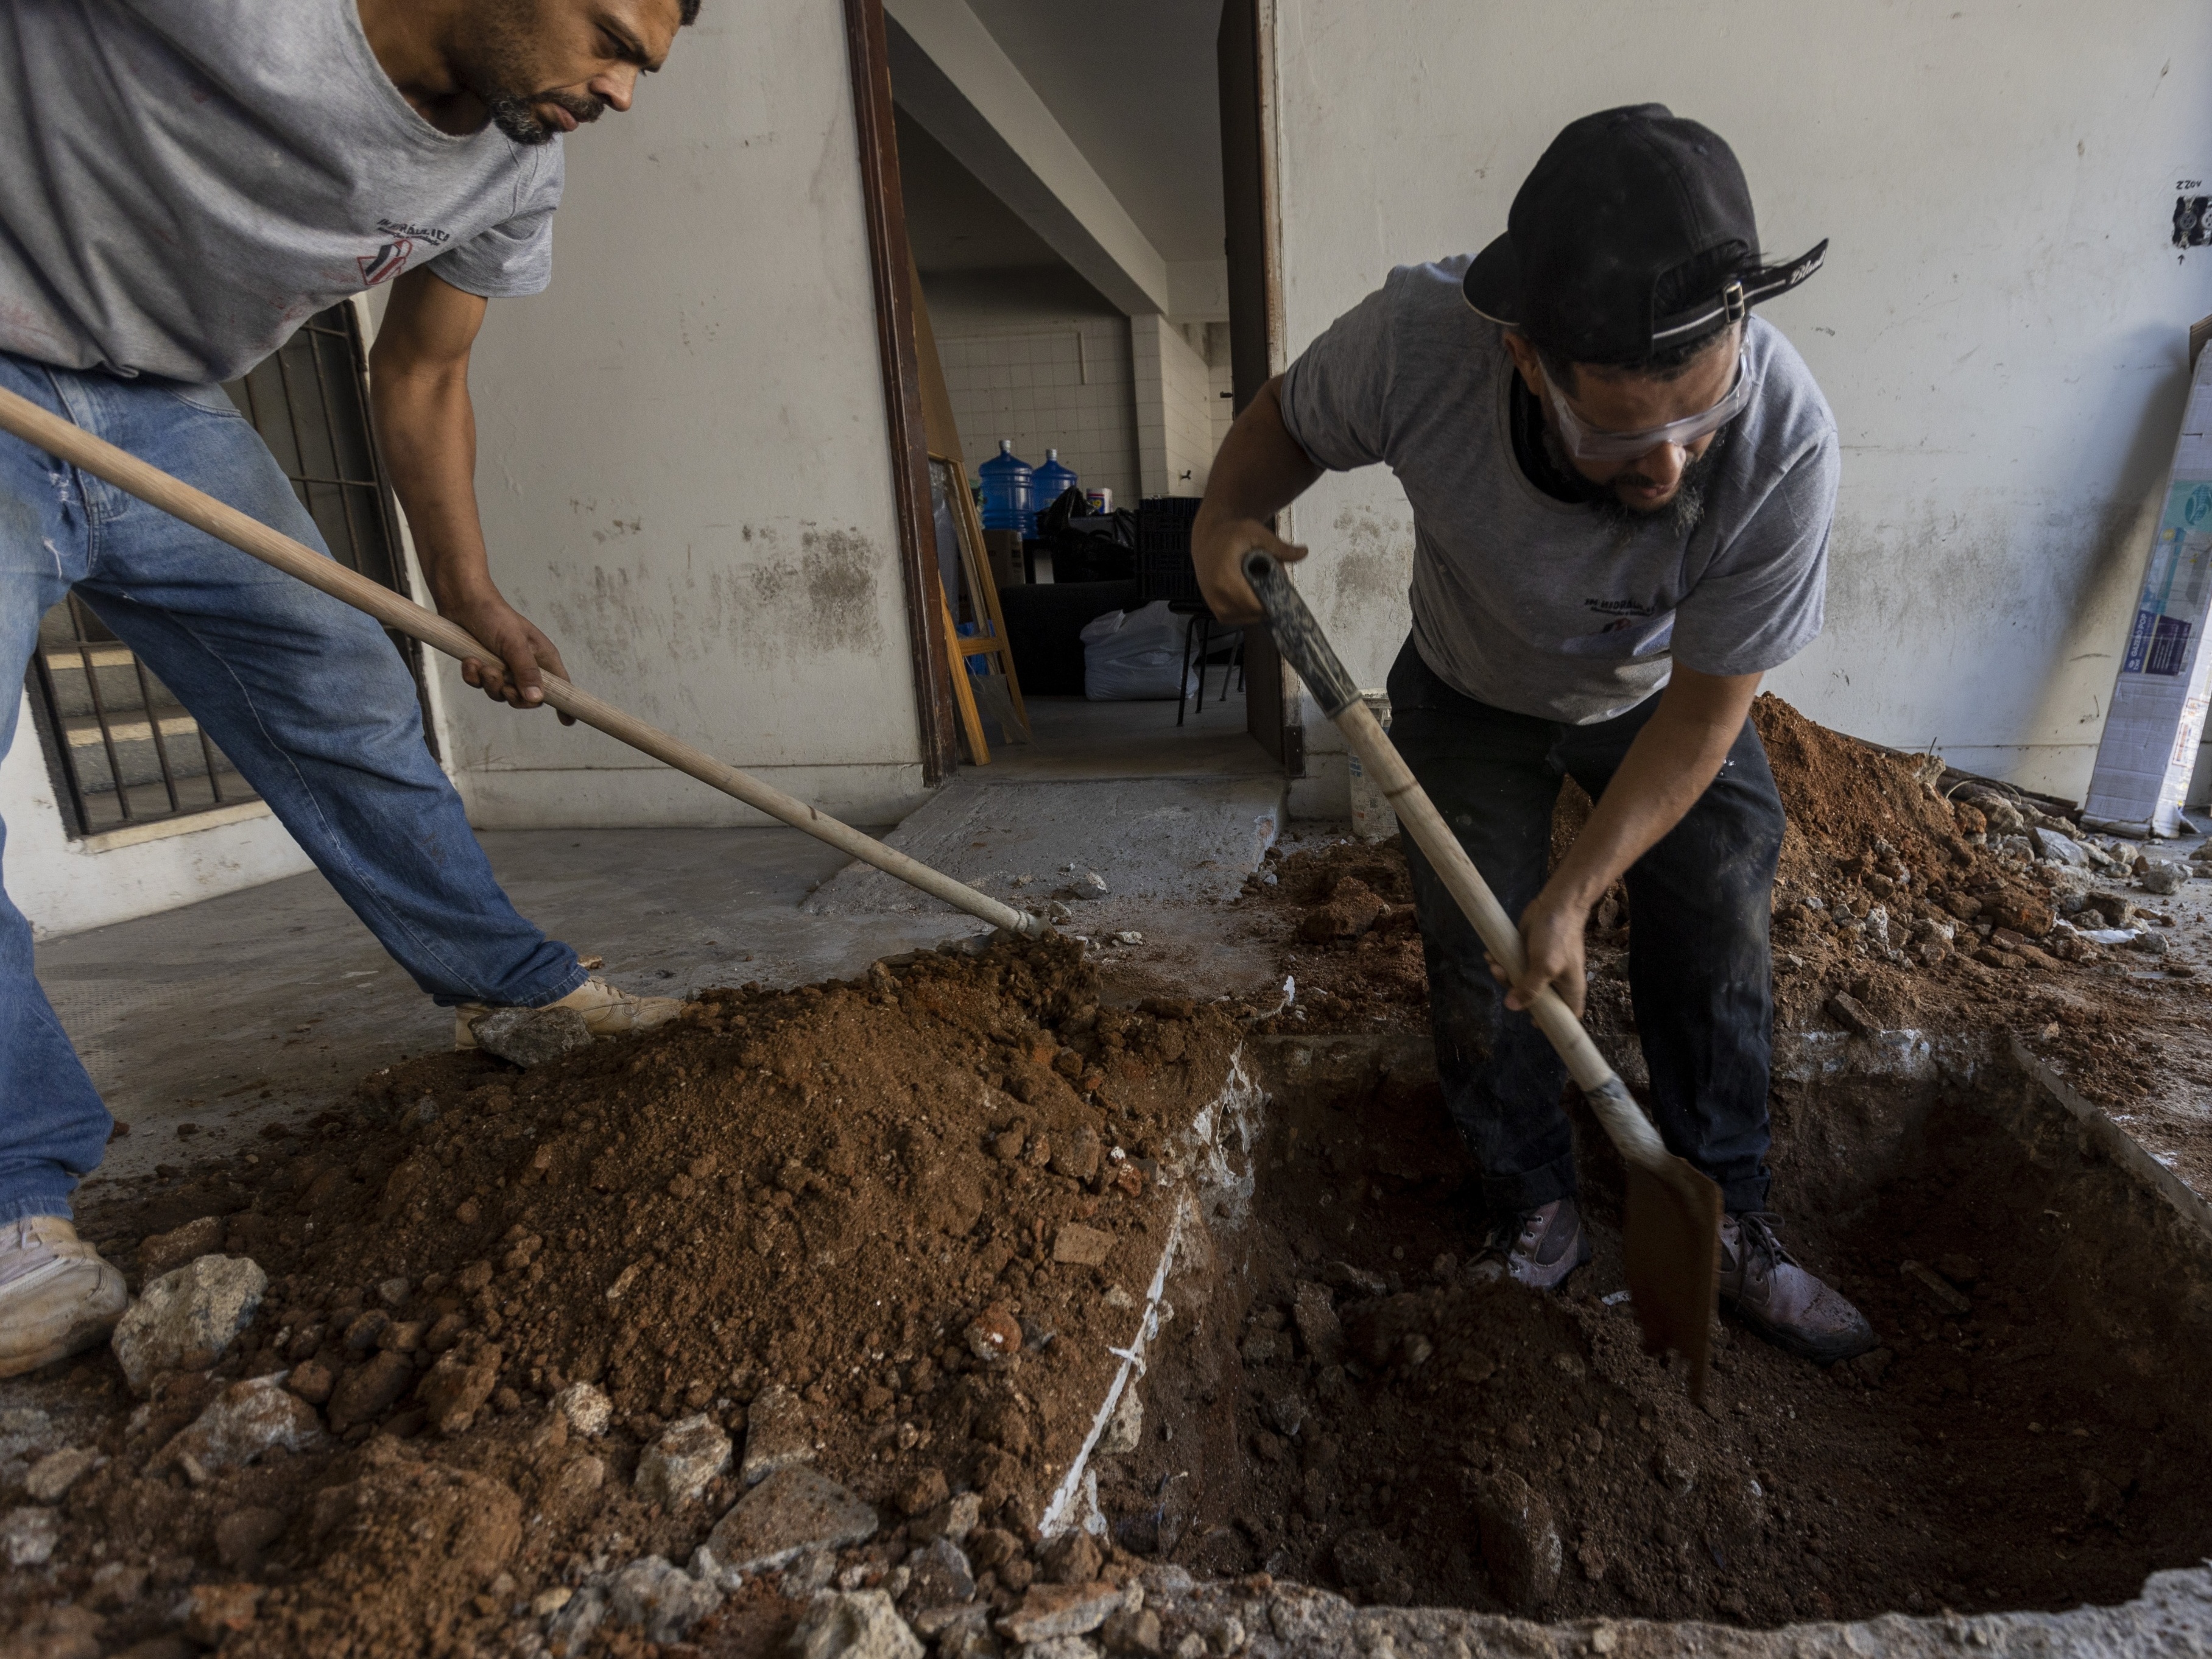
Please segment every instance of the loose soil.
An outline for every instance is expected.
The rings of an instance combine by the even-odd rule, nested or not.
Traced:
[[[787,992],[711,992],[676,1025],[524,1073],[483,1054],[440,1055],[378,1073],[340,1109],[226,1164],[86,1204],[81,1224],[121,1265],[134,1261],[139,1240],[209,1214],[222,1217],[222,1249],[258,1261],[272,1281],[252,1326],[212,1373],[165,1376],[136,1410],[112,1358],[93,1356],[24,1395],[109,1460],[69,1492],[55,1583],[18,1573],[0,1583],[0,1625],[28,1628],[54,1591],[107,1606],[100,1651],[165,1628],[165,1597],[94,1593],[99,1565],[170,1587],[222,1577],[252,1585],[258,1611],[227,1651],[465,1652],[492,1642],[536,1589],[649,1553],[683,1561],[738,1493],[732,1474],[673,1515],[644,1500],[630,1481],[638,1455],[673,1418],[706,1412],[743,1448],[749,1403],[770,1382],[798,1393],[824,1472],[894,1514],[902,1492],[972,1489],[1018,1550],[1090,1427],[1164,1242],[1174,1198],[1154,1182],[1167,1142],[1221,1085],[1237,1035],[1223,1015],[1181,1002],[1102,1010],[1077,946],[1057,940],[878,964],[863,979]],[[194,1481],[148,1462],[230,1381],[277,1371],[320,1409],[331,1443]],[[571,1437],[544,1402],[579,1379],[610,1395],[615,1423],[603,1440]],[[1011,1325],[1018,1352],[985,1361],[968,1338],[979,1318]],[[440,1375],[454,1432],[426,1420]],[[1078,1231],[1094,1266],[1061,1260],[1068,1227]],[[264,1516],[252,1548],[234,1545],[241,1511]]]
[[[1829,1200],[1790,1241],[1869,1315],[1883,1346],[1825,1372],[1726,1324],[1706,1409],[1688,1407],[1682,1372],[1644,1356],[1620,1290],[1619,1170],[1590,1121],[1577,1126],[1599,1253],[1564,1297],[1471,1281],[1465,1265],[1480,1243],[1473,1176],[1433,1085],[1385,1073],[1297,1082],[1303,1039],[1277,1057],[1288,1073],[1265,1145],[1259,1214],[1231,1273],[1255,1285],[1248,1317],[1172,1349],[1182,1368],[1147,1386],[1189,1431],[1130,1461],[1103,1495],[1129,1542],[1188,1515],[1176,1558],[1205,1571],[1268,1573],[1336,1586],[1355,1600],[1579,1617],[1703,1618],[1759,1626],[1905,1610],[2063,1607],[2130,1599],[2148,1571],[2193,1564],[2212,1550],[2212,1515],[2201,1502],[2212,1445],[2197,1399],[2206,1330],[2204,1249],[2177,1250],[2123,1179],[2061,1133],[2024,1144],[1996,1122],[1989,1101],[1873,1081],[1812,1095],[1786,1085],[1776,1098],[1778,1160]],[[1205,1441],[1224,1400],[1236,1404],[1235,1442]],[[1952,1305],[1900,1267],[1933,1263]],[[1550,1550],[1564,1570],[1531,1573]]]
[[[2049,869],[1996,849],[1981,811],[1939,790],[1928,757],[1899,756],[1818,726],[1770,694],[1753,709],[1789,818],[1773,897],[1776,1024],[1784,1030],[1846,1030],[1856,1017],[1879,1027],[1958,1031],[2010,1028],[2094,1103],[2134,1109],[2163,1091],[2212,1075],[2201,1032],[2212,987],[2186,964],[2065,937],[2061,913],[2084,929],[2123,925],[2170,929],[2186,899],[2155,897],[2120,877],[2069,883]],[[1427,985],[1404,859],[1397,842],[1301,841],[1294,831],[1248,885],[1243,902],[1254,931],[1278,941],[1298,998],[1260,1028],[1277,1031],[1425,1030]],[[1641,1079],[1626,969],[1632,921],[1619,885],[1595,910],[1585,942],[1591,979],[1587,1023],[1632,1085]],[[2170,1140],[2154,1148],[2201,1191],[2212,1192],[2212,1134],[2177,1117]],[[1565,854],[1591,805],[1572,782],[1564,784],[1553,824],[1554,858]]]

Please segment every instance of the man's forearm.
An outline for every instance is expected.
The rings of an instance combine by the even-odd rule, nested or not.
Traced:
[[[1192,550],[1194,566],[1211,611],[1220,622],[1239,623],[1258,620],[1259,606],[1237,564],[1247,550],[1258,545],[1291,562],[1304,556],[1304,549],[1280,542],[1269,526],[1274,515],[1319,477],[1321,472],[1287,430],[1281,416],[1277,380],[1269,381],[1237,418],[1212,464],[1205,496],[1192,527]]]
[[[458,371],[438,368],[375,374],[372,380],[374,412],[380,444],[395,495],[406,515],[426,580],[441,611],[452,610],[492,590],[474,489],[475,427],[465,363]]]
[[[1704,688],[1677,698],[1670,686],[1648,723],[1635,738],[1589,819],[1547,886],[1547,899],[1587,909],[1648,850],[1679,823],[1710,786],[1737,738],[1757,677],[1745,677],[1750,683],[1739,696],[1729,681],[1718,682],[1722,694],[1700,694]]]

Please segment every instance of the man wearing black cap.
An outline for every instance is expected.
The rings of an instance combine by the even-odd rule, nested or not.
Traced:
[[[1807,367],[1781,334],[1749,311],[1818,270],[1826,244],[1784,266],[1762,263],[1747,185],[1729,146],[1707,129],[1650,104],[1589,115],[1559,134],[1515,198],[1505,233],[1477,256],[1398,269],[1255,398],[1217,456],[1193,541],[1208,602],[1224,621],[1259,617],[1237,562],[1254,545],[1297,561],[1267,522],[1325,471],[1388,463],[1414,509],[1413,631],[1389,678],[1396,744],[1509,912],[1520,915],[1528,969],[1501,992],[1472,928],[1416,848],[1407,845],[1431,981],[1432,1024],[1447,1103],[1481,1166],[1493,1225],[1483,1270],[1552,1288],[1588,1259],[1558,1059],[1522,1009],[1541,983],[1582,1011],[1586,919],[1611,883],[1625,877],[1632,920],[1630,982],[1657,1123],[1668,1146],[1716,1180],[1724,1195],[1721,1295],[1754,1330],[1824,1364],[1874,1346],[1865,1319],[1784,1250],[1766,1200],[1771,994],[1768,919],[1784,815],[1748,709],[1760,678],[1818,635],[1839,457],[1833,419]],[[1576,778],[1598,805],[1571,851],[1547,879],[1550,815],[1564,775]]]

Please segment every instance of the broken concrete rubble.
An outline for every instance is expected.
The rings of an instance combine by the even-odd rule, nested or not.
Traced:
[[[861,1542],[874,1534],[878,1524],[875,1510],[838,1484],[805,1467],[792,1466],[775,1470],[726,1512],[705,1540],[714,1559],[731,1571],[747,1574],[780,1566],[809,1548],[835,1548]]]
[[[150,1281],[115,1327],[111,1345],[133,1391],[143,1394],[160,1372],[205,1369],[215,1364],[253,1318],[268,1281],[265,1273],[249,1258],[206,1255]]]

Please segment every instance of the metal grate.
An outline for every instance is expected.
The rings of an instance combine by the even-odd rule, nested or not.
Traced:
[[[35,724],[73,835],[82,836],[255,799],[255,793],[178,701],[74,593],[46,614],[28,678]],[[365,353],[353,305],[343,302],[311,319],[280,350],[224,389],[266,442],[338,562],[389,586],[404,592],[396,519],[375,452],[367,395]],[[392,639],[421,684],[420,657],[413,641],[394,634]]]

